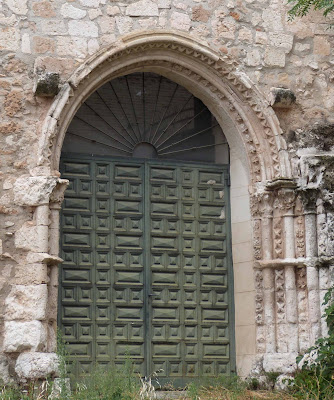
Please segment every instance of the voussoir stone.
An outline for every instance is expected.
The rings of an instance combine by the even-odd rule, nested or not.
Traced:
[[[22,353],[18,358],[16,363],[15,370],[20,380],[35,379],[40,379],[49,376],[53,377],[58,375],[59,363],[58,356],[54,353],[50,353],[32,352],[30,353]]]
[[[14,201],[17,205],[28,206],[36,206],[44,204],[48,204],[50,196],[58,181],[58,177],[50,177],[41,176],[37,177],[26,177],[18,178],[14,184]]]
[[[45,329],[41,322],[36,320],[34,321],[25,322],[11,321],[5,321],[4,339],[3,348],[5,352],[21,352],[25,350],[40,351],[44,349],[46,345],[47,334]]]

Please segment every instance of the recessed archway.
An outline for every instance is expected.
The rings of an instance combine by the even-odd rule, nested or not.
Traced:
[[[185,87],[205,104],[216,118],[225,134],[231,150],[232,190],[235,194],[234,210],[232,204],[232,227],[234,225],[234,265],[239,264],[240,274],[239,289],[240,293],[236,302],[237,314],[242,315],[239,330],[237,329],[237,361],[242,374],[246,374],[250,369],[250,364],[255,354],[255,310],[244,308],[245,304],[254,304],[254,284],[250,279],[253,273],[252,237],[251,220],[249,209],[249,191],[254,192],[268,181],[281,178],[291,178],[291,169],[278,121],[272,109],[247,76],[238,70],[237,65],[229,57],[212,50],[204,43],[200,43],[188,36],[159,31],[160,32],[147,32],[126,37],[95,55],[77,70],[59,93],[44,122],[40,143],[37,170],[45,174],[51,174],[58,169],[62,145],[66,131],[73,117],[85,99],[99,87],[111,79],[131,73],[148,71],[162,75]],[[242,347],[245,330],[252,331],[251,344],[246,348]],[[254,323],[244,323],[245,313]],[[238,258],[241,253],[247,257]],[[233,188],[234,183],[238,184]]]

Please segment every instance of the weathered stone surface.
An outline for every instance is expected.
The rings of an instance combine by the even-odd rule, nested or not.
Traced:
[[[5,301],[6,310],[5,313],[5,320],[44,320],[46,317],[47,293],[47,284],[42,284],[40,285],[13,285],[11,290]]]
[[[258,49],[254,49],[254,50],[248,52],[247,55],[247,64],[250,66],[256,66],[261,64],[261,55]]]
[[[48,283],[47,265],[42,263],[36,263],[34,264],[24,265],[20,265],[16,267],[15,272],[15,282],[25,285],[36,285]]]
[[[270,32],[269,35],[269,41],[271,46],[284,49],[285,52],[288,53],[291,51],[293,44],[293,35],[286,34],[277,32]]]
[[[81,19],[85,17],[87,13],[86,11],[73,6],[70,4],[66,3],[62,5],[61,10],[61,15],[65,18],[77,19]]]
[[[190,29],[190,25],[191,21],[189,16],[186,14],[177,12],[173,12],[171,18],[171,27],[177,29],[187,31]]]
[[[280,108],[290,108],[296,101],[296,97],[294,93],[289,89],[281,88],[272,88],[270,89],[271,95],[271,99],[270,101],[271,105]]]
[[[58,372],[59,364],[57,355],[53,353],[47,353],[33,352],[31,353],[24,353],[20,354],[16,362],[15,371],[21,381],[31,379],[39,379],[43,378],[47,376],[52,377],[57,376]]]
[[[54,10],[51,2],[49,1],[35,1],[37,2],[33,2],[32,7],[34,14],[37,16],[45,18],[50,18],[56,16],[55,10]]]
[[[115,18],[117,27],[120,34],[124,34],[128,33],[132,30],[133,22],[131,18],[130,17],[116,16]]]
[[[37,233],[37,229],[35,224],[31,222],[27,222],[22,225],[22,227],[15,232],[15,245],[18,249],[22,249],[32,251],[39,251],[39,246]]]
[[[27,2],[27,0],[5,0],[5,4],[7,5],[10,10],[16,14],[22,15],[26,15],[28,11]]]
[[[167,9],[171,8],[171,0],[158,0],[158,8],[163,9]]]
[[[273,66],[284,67],[285,65],[285,55],[284,51],[278,50],[277,48],[269,47],[270,48],[266,48],[264,59],[265,64],[268,66]]]
[[[57,184],[58,178],[54,177],[48,177],[43,176],[39,177],[25,177],[19,178],[15,181],[14,186],[14,200],[17,205],[26,206],[37,206],[43,204],[48,204],[50,196]]]
[[[265,372],[280,372],[284,374],[294,373],[297,367],[296,362],[297,353],[273,353],[271,354],[269,353],[264,355],[263,362],[263,368]]]
[[[100,17],[99,22],[98,21],[102,33],[114,33],[115,27],[115,19],[111,17],[105,16],[101,18]]]
[[[5,96],[4,107],[6,114],[10,117],[16,116],[22,109],[23,103],[23,95],[22,91],[14,90],[13,90]]]
[[[98,29],[96,24],[92,21],[81,21],[71,20],[68,25],[69,29],[69,34],[74,36],[93,37],[98,37]]]
[[[40,54],[50,52],[54,52],[55,48],[55,44],[53,39],[46,38],[37,36],[36,36],[34,37],[33,38],[33,51]]]
[[[13,381],[13,379],[10,375],[9,370],[9,365],[7,357],[4,355],[0,355],[0,375],[1,379],[4,384],[7,384]]]
[[[46,72],[45,74],[41,74],[37,76],[34,92],[36,96],[45,97],[54,97],[59,91],[59,74],[54,72]]]
[[[314,39],[314,53],[318,55],[325,56],[329,56],[331,52],[331,44],[327,38],[323,36],[315,36]]]
[[[113,16],[115,15],[120,14],[120,10],[118,6],[107,6],[106,11],[108,15]]]
[[[204,9],[202,5],[198,5],[200,6],[195,6],[192,10],[192,19],[195,21],[207,22],[209,19],[211,14],[209,10]]]
[[[15,51],[19,49],[20,39],[19,30],[15,27],[6,27],[4,28],[0,28],[0,50],[10,50]]]
[[[46,344],[47,336],[46,331],[44,327],[40,321],[19,322],[17,321],[6,321],[5,324],[4,339],[3,348],[5,352],[21,352],[26,350],[35,351],[42,351],[46,348]]]
[[[82,58],[86,57],[88,48],[87,39],[82,37],[59,37],[57,41],[57,53],[62,56],[70,56]]]
[[[157,16],[159,15],[158,6],[156,2],[149,0],[140,0],[129,5],[126,10],[126,15],[131,16]]]
[[[58,35],[65,35],[67,34],[67,30],[65,24],[63,20],[53,20],[45,21],[43,20],[41,24],[42,24],[42,30],[44,34],[51,35],[51,36]]]

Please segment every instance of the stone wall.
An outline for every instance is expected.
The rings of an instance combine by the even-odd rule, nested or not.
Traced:
[[[159,32],[183,33],[195,43],[205,44],[215,55],[207,62],[209,50],[200,52],[195,45],[188,55],[203,63],[201,77],[220,59],[229,64],[227,72],[222,68],[220,80],[226,82],[226,93],[243,94],[244,112],[238,115],[238,102],[223,105],[240,130],[244,130],[243,139],[248,150],[243,157],[250,160],[255,152],[267,159],[273,158],[270,149],[277,148],[276,155],[282,159],[288,154],[292,173],[280,172],[268,180],[264,172],[254,172],[249,181],[253,227],[255,303],[257,330],[257,353],[266,369],[289,370],[296,353],[304,350],[319,336],[326,333],[326,328],[320,319],[322,296],[331,283],[330,272],[333,267],[334,245],[333,180],[334,116],[333,54],[334,34],[321,14],[312,13],[306,18],[288,22],[284,3],[278,0],[179,1],[163,0],[124,1],[96,0],[53,1],[3,0],[0,5],[0,155],[0,261],[1,265],[0,282],[0,373],[6,380],[10,376],[27,379],[55,372],[54,358],[57,305],[58,212],[66,184],[58,178],[57,166],[38,162],[45,123],[59,127],[66,116],[57,111],[60,103],[71,104],[71,97],[78,98],[79,79],[68,80],[78,70],[77,76],[87,76],[98,67],[94,60],[113,48],[121,50],[126,45],[119,40],[125,35],[145,32],[153,38]],[[257,124],[269,136],[260,140],[253,139],[241,121],[248,119],[249,124]],[[273,134],[265,122],[264,107],[268,115],[277,116],[280,125]],[[53,96],[61,89],[68,94],[55,101]],[[296,342],[288,343],[287,332],[297,336]],[[281,91],[273,88],[289,89],[287,97],[282,100]],[[207,105],[214,111],[220,108],[217,101]],[[111,66],[117,64],[118,57],[110,58]],[[203,88],[216,84],[213,77]],[[151,51],[143,46],[142,55]],[[193,82],[193,93],[200,91]],[[230,134],[230,144],[233,148],[233,134]],[[262,104],[253,99],[261,96]],[[54,151],[50,138],[50,153]],[[181,45],[175,45],[181,53]]]

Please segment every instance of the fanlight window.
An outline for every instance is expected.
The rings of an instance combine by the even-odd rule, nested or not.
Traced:
[[[228,164],[228,146],[224,135],[216,120],[208,109],[202,102],[183,87],[162,76],[152,73],[134,73],[111,80],[94,92],[82,105],[76,114],[69,127],[64,141],[63,152],[70,153],[80,153],[94,155],[145,158],[154,158]]]

